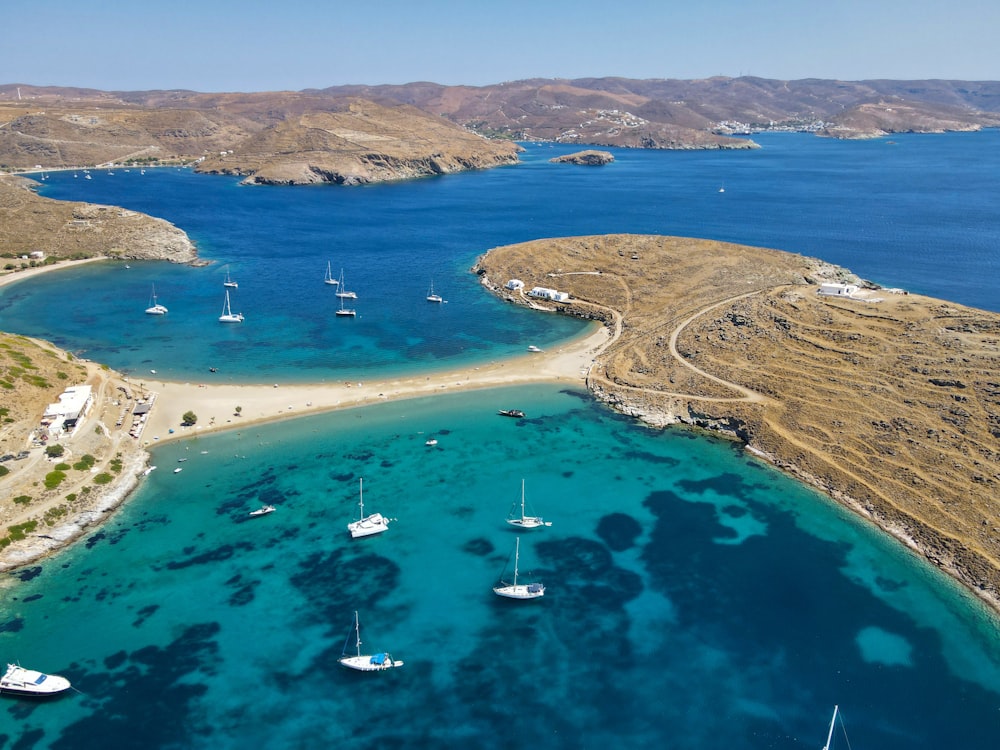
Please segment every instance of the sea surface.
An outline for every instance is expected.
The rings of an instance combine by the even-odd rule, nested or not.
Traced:
[[[46,704],[0,698],[0,748],[310,748],[331,746],[437,748],[820,748],[836,703],[852,748],[995,748],[1000,742],[1000,626],[986,609],[937,570],[835,504],[721,441],[683,430],[653,431],[594,402],[584,390],[539,384],[388,403],[156,446],[151,476],[111,520],[64,553],[1,579],[0,655],[71,679],[78,691]],[[492,246],[553,235],[630,232],[694,235],[780,248],[824,258],[879,282],[994,310],[1000,239],[995,178],[1000,134],[991,132],[838,143],[802,136],[765,136],[753,153],[615,151],[616,163],[600,169],[550,165],[547,158],[572,149],[529,144],[520,166],[370,188],[250,188],[183,170],[48,175],[46,195],[116,204],[162,216],[189,232],[214,265],[198,269],[159,263],[97,264],[16,284],[0,292],[0,329],[44,337],[118,368],[180,379],[222,377],[238,382],[340,379],[471,364],[557,343],[583,330],[577,321],[520,310],[490,299],[467,269]],[[504,523],[524,480],[528,508],[553,526],[521,534],[520,581],[543,581],[547,595],[529,603],[499,599],[490,590],[504,572],[509,581],[517,531]],[[364,651],[388,650],[405,665],[385,673],[358,674],[337,665],[358,610]],[[359,294],[357,320],[333,319],[334,297],[321,282],[328,258]],[[395,518],[385,535],[351,541],[345,525],[356,517],[362,477],[366,509]],[[225,264],[240,284],[236,299],[248,322],[231,329],[217,323]],[[170,314],[158,319],[143,315],[153,283]],[[433,306],[423,299],[431,280],[449,303]],[[525,410],[525,420],[498,417],[497,408]],[[251,520],[246,513],[266,503],[277,512]]]

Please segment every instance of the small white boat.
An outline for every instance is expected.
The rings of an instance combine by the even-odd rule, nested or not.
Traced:
[[[552,526],[551,522],[546,522],[541,517],[525,515],[525,483],[522,478],[520,505],[520,515],[516,514],[517,502],[512,507],[507,519],[507,523],[521,529],[532,529],[547,526]]]
[[[346,290],[344,282],[344,273],[342,268],[339,280],[336,282],[338,286],[338,291],[336,292],[336,296],[342,298],[353,299],[357,299],[357,294],[352,291]]]
[[[242,313],[232,314],[231,312],[229,292],[227,290],[225,294],[225,300],[222,314],[219,318],[219,322],[230,323],[241,323],[244,321],[244,317]]]
[[[534,353],[540,353],[544,351],[538,347],[534,345],[530,345],[527,347],[527,351]]]
[[[8,664],[6,672],[0,680],[0,693],[32,697],[47,697],[56,695],[72,688],[69,680],[59,675],[47,674],[34,670],[27,669],[15,664]]]
[[[165,315],[169,310],[161,304],[157,304],[157,296],[155,292],[155,285],[153,285],[151,294],[150,305],[145,311],[146,314],[153,315]]]
[[[432,439],[428,439],[425,443],[426,446],[430,446],[432,447],[437,445],[438,443],[437,439],[431,438]]]
[[[435,293],[433,285],[433,281],[432,280],[426,298],[427,302],[438,303],[442,303],[443,299],[440,294]]]
[[[539,598],[544,596],[545,588],[543,584],[536,582],[525,584],[518,584],[519,546],[519,536],[516,541],[514,561],[513,583],[508,584],[503,579],[502,574],[498,585],[493,587],[494,593],[502,597],[522,600]]]
[[[327,268],[325,274],[324,283],[328,285],[339,286],[339,281],[333,278],[332,275],[330,262],[328,262]]]
[[[238,283],[232,280],[230,274],[229,270],[229,266],[227,264],[226,269],[226,275],[225,279],[223,283],[224,287],[233,288],[238,288]]]
[[[342,666],[359,671],[382,671],[403,666],[404,662],[393,658],[387,651],[368,655],[361,654],[361,644],[358,612],[356,610],[353,626],[345,641],[341,658],[337,660]],[[347,648],[353,634],[355,638],[355,654],[349,654]]]
[[[257,517],[269,514],[276,510],[275,506],[271,505],[265,505],[261,507],[248,513],[249,517]]]
[[[364,515],[363,500],[363,477],[359,481],[359,500],[360,516],[359,520],[348,524],[347,526],[352,538],[358,538],[377,534],[386,531],[388,527],[389,519],[378,513],[374,513],[367,516]]]
[[[183,468],[179,467],[178,467],[173,470],[173,473],[177,474],[183,471]]]

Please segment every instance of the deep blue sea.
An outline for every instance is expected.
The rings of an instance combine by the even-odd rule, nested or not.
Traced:
[[[0,699],[0,748],[310,748],[330,746],[432,748],[822,748],[834,703],[840,705],[851,748],[995,748],[1000,742],[1000,630],[994,617],[942,574],[836,505],[722,442],[680,430],[654,431],[609,411],[580,390],[534,385],[397,402],[157,446],[152,459],[159,467],[108,524],[53,559],[3,578],[0,656],[69,677],[80,692],[46,704]],[[46,338],[122,370],[202,381],[211,365],[231,381],[318,380],[479,363],[580,333],[580,323],[506,306],[486,295],[468,270],[478,255],[496,245],[549,236],[620,232],[696,235],[820,256],[878,282],[995,311],[1000,252],[999,132],[840,143],[800,135],[761,136],[762,150],[746,153],[615,151],[616,163],[598,169],[551,165],[547,159],[570,148],[529,145],[519,166],[369,188],[252,188],[172,169],[48,176],[45,195],[121,205],[167,218],[189,233],[213,266],[192,269],[163,263],[97,264],[16,284],[0,293],[0,328]],[[491,592],[514,547],[515,533],[503,522],[525,479],[528,506],[554,525],[521,535],[521,575],[547,584],[546,597],[530,602],[503,601]],[[406,666],[381,674],[355,674],[336,665],[357,609],[366,648],[390,650]],[[367,508],[397,519],[382,536],[351,541],[345,525],[355,517],[361,476]],[[334,319],[335,297],[321,281],[328,260],[358,294],[355,320]],[[218,323],[225,263],[240,286],[232,300],[247,322],[227,329]],[[168,316],[144,316],[153,284]],[[524,408],[527,420],[497,418],[497,405]],[[423,300],[431,280],[448,304],[432,305]],[[245,513],[266,502],[278,510],[250,521]]]

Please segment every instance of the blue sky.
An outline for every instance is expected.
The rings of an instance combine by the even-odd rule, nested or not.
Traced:
[[[187,88],[202,91],[255,91],[419,81],[479,85],[536,77],[553,78],[620,76],[635,78],[694,78],[748,75],[779,79],[824,78],[855,80],[870,78],[1000,80],[1000,54],[995,37],[1000,26],[1000,4],[994,0],[829,0],[823,4],[789,0],[682,2],[675,0],[504,0],[500,2],[422,0],[160,0],[0,0],[0,83],[75,86],[112,90]]]

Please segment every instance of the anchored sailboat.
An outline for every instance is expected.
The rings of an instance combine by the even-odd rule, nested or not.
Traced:
[[[145,311],[146,314],[153,315],[165,315],[169,310],[161,304],[157,304],[157,296],[155,292],[155,283],[152,288],[150,303],[150,306]]]
[[[329,285],[339,286],[339,280],[332,278],[331,265],[328,260],[327,268],[325,274],[324,283]]]
[[[502,573],[498,586],[493,587],[494,593],[503,597],[515,599],[532,599],[542,597],[545,591],[544,585],[537,582],[526,584],[518,584],[519,546],[519,536],[516,541],[513,580],[512,584],[507,583],[503,580]]]
[[[434,290],[433,281],[431,281],[428,293],[427,292],[426,301],[434,303],[442,303],[443,299],[441,295],[437,294]]]
[[[344,298],[356,299],[357,295],[355,292],[346,290],[344,283],[344,273],[342,268],[340,277],[337,283],[339,288],[335,295],[343,299]]]
[[[377,534],[386,531],[388,527],[389,519],[378,513],[374,513],[367,516],[364,515],[363,500],[363,477],[359,481],[359,497],[360,519],[347,525],[352,538],[357,538]]]
[[[523,529],[531,529],[546,526],[552,526],[551,522],[546,522],[541,517],[525,515],[525,483],[523,478],[522,480],[520,506],[520,515],[516,516],[516,501],[507,519],[507,523],[516,527]]]
[[[222,314],[219,318],[219,322],[230,323],[241,323],[244,321],[244,317],[242,313],[232,314],[231,312],[229,292],[227,290],[225,294],[225,300]]]
[[[342,666],[359,671],[381,671],[402,666],[404,661],[394,659],[388,652],[381,652],[370,655],[362,655],[361,648],[360,630],[358,613],[356,610],[353,627],[346,638],[341,658],[337,660]],[[353,633],[355,637],[355,654],[350,655],[347,650]]]
[[[226,269],[226,277],[223,283],[224,287],[231,288],[238,288],[238,283],[232,280],[229,271],[229,267],[227,264]]]

